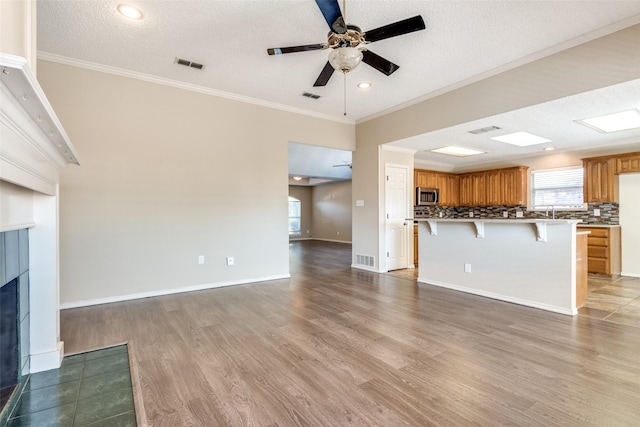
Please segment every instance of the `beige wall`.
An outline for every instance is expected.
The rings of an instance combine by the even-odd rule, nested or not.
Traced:
[[[42,61],[38,75],[43,88],[83,160],[81,167],[69,167],[63,172],[60,189],[61,271],[61,302],[63,307],[213,286],[288,276],[287,201],[288,186],[287,142],[293,140],[316,145],[329,141],[343,149],[353,149],[353,126],[299,115],[123,77]],[[236,265],[227,268],[224,261],[232,255]],[[205,265],[198,265],[199,255],[205,255]]]
[[[289,196],[299,199],[301,203],[301,237],[290,237],[290,240],[309,238],[312,238],[312,211],[313,207],[312,196],[312,191],[313,187],[305,186],[299,186],[289,185]]]
[[[352,226],[351,222],[352,216],[352,186],[351,181],[339,182],[315,186],[312,191],[313,208],[312,219],[312,230],[314,238],[319,239],[346,242],[351,242],[352,236]]]
[[[302,238],[310,238],[343,242],[351,242],[352,236],[352,208],[351,181],[343,181],[315,186],[289,186],[289,195],[300,199],[302,204],[301,223]]]

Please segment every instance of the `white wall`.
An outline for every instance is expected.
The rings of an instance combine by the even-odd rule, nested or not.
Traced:
[[[554,223],[547,226],[547,241],[536,241],[536,228],[533,224],[516,221],[505,223],[484,221],[484,238],[476,237],[476,230],[472,222],[437,222],[437,234],[431,235],[424,221],[419,223],[419,282],[431,284],[566,314],[577,314],[575,303],[576,261],[575,223]],[[470,264],[470,272],[465,272],[465,264]]]
[[[61,304],[67,307],[288,276],[287,200],[288,190],[287,143],[292,140],[315,145],[330,141],[333,147],[352,150],[354,145],[354,129],[351,125],[304,116],[147,82],[49,62],[41,60],[39,76],[42,85],[66,130],[83,160],[81,167],[70,167],[63,172],[60,186]],[[227,267],[224,260],[229,256],[235,257],[235,266]],[[206,264],[198,265],[199,255],[204,255]]]
[[[622,275],[640,277],[640,196],[640,173],[635,174],[623,174],[619,175],[619,185],[620,217],[622,248]]]
[[[0,232],[10,230],[14,230],[24,228],[33,225],[34,221],[33,192],[34,191],[0,180]]]

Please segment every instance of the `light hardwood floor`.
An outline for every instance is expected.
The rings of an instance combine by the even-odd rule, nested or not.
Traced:
[[[640,329],[584,316],[570,317],[416,283],[414,279],[350,269],[351,247],[343,244],[307,241],[291,243],[291,279],[229,287],[62,311],[61,330],[67,353],[74,353],[125,342],[131,343],[147,421],[152,426],[278,426],[301,425],[319,426],[534,425],[582,426],[589,425],[638,426],[640,418]]]

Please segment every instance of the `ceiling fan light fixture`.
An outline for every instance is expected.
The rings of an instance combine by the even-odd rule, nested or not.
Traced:
[[[332,50],[329,54],[329,62],[333,68],[346,74],[358,66],[362,60],[364,54],[359,49],[352,47],[340,47]]]

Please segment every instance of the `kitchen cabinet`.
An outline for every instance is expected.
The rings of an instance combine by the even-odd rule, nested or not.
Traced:
[[[485,179],[485,172],[475,172],[473,173],[461,174],[459,177],[459,204],[462,206],[474,206],[485,205],[486,196]]]
[[[616,174],[627,173],[633,173],[640,172],[640,153],[631,153],[629,154],[620,156],[616,158]]]
[[[514,167],[500,170],[501,174],[502,197],[500,205],[527,205],[527,189],[528,167]]]
[[[416,169],[414,172],[414,179],[415,187],[437,188],[439,191],[439,205],[444,206],[458,206],[458,193],[459,189],[458,178],[457,174]],[[414,198],[414,204],[416,202]]]
[[[588,245],[587,249],[588,255],[588,272],[607,276],[618,275],[621,273],[621,226],[583,226],[581,225],[577,227],[579,231],[591,231],[587,239]]]
[[[595,158],[583,159],[584,177],[584,202],[617,202],[616,185],[616,159],[613,157],[603,157],[601,158]]]

